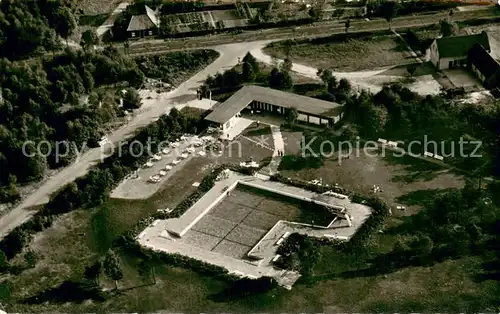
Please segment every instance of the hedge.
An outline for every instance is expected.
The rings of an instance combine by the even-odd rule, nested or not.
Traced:
[[[225,281],[235,281],[241,278],[237,276],[229,273],[225,268],[211,264],[179,254],[175,254],[157,251],[143,247],[135,241],[125,243],[120,246],[128,252],[133,254],[138,257],[144,259],[152,258],[168,264],[184,268],[188,268],[205,275],[209,275]]]
[[[120,246],[124,244],[124,242],[135,242],[135,238],[148,226],[154,221],[159,219],[164,220],[179,217],[199,200],[207,192],[214,186],[217,177],[223,170],[227,169],[247,175],[253,175],[256,171],[256,169],[248,168],[230,164],[223,164],[212,170],[212,172],[203,178],[198,188],[187,197],[184,199],[169,213],[156,212],[145,218],[140,220],[136,225],[122,235],[122,236],[115,245]]]
[[[300,188],[311,191],[317,193],[321,193],[325,192],[325,189],[330,190],[336,193],[349,195],[348,191],[343,188],[334,186],[330,186],[326,188],[324,186],[320,186],[306,181],[294,178],[289,178],[284,176],[278,173],[270,177],[270,180],[275,181],[282,183]]]
[[[139,256],[149,255],[157,258],[167,263],[181,267],[193,269],[201,273],[217,277],[224,280],[233,281],[239,279],[239,277],[229,274],[225,268],[207,263],[185,256],[177,254],[173,254],[146,249],[139,245],[136,240],[137,236],[148,226],[154,221],[158,219],[168,219],[181,216],[187,210],[215,185],[217,176],[224,170],[227,169],[244,174],[253,175],[257,169],[248,168],[230,164],[223,164],[212,170],[211,173],[204,177],[197,190],[192,193],[180,203],[177,206],[173,211],[167,214],[157,212],[141,220],[132,228],[115,241],[114,246],[136,254]]]

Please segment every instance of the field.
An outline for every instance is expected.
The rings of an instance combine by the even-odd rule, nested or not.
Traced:
[[[83,15],[94,15],[112,12],[118,4],[122,2],[121,0],[77,0],[77,8],[83,10]]]
[[[271,44],[263,50],[267,54],[282,59],[286,57],[288,49],[289,50],[291,59],[295,62],[317,68],[327,68],[337,71],[343,72],[369,70],[413,62],[405,46],[394,37],[386,36],[381,37],[357,39],[351,39],[341,42],[318,43],[310,42],[297,42],[288,47],[286,43],[282,42]]]

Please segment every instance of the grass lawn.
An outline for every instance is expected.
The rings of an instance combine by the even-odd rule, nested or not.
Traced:
[[[391,66],[408,63],[413,61],[410,56],[404,45],[394,37],[386,36],[372,38],[352,39],[342,42],[333,42],[316,44],[312,42],[298,42],[292,45],[289,50],[291,59],[295,62],[317,68],[327,68],[337,71],[342,71],[347,72],[352,71],[371,70],[382,67]],[[271,44],[264,49],[265,53],[281,59],[285,58],[288,48],[285,41]]]

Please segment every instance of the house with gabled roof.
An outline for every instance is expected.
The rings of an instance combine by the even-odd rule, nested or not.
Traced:
[[[469,52],[475,44],[479,44],[488,52],[490,52],[490,45],[487,33],[483,31],[479,34],[445,37],[435,39],[431,45],[430,50],[430,57],[431,61],[439,70],[459,67],[466,66],[468,58]]]
[[[468,65],[472,72],[474,72],[484,85],[487,89],[494,89],[500,87],[500,63],[491,56],[491,55],[482,45],[476,44],[471,49],[468,54]]]
[[[127,32],[130,38],[137,38],[157,35],[160,26],[159,19],[159,12],[152,9],[145,4],[145,14],[137,15],[133,15],[130,20],[129,24],[127,28]]]

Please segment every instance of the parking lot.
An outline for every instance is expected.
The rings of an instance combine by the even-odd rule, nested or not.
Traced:
[[[204,151],[203,146],[197,144],[195,148],[194,143],[201,143],[201,140],[193,136],[185,136],[175,142],[171,143],[170,147],[162,149],[158,154],[151,156],[150,160],[140,168],[133,174],[124,179],[111,193],[111,198],[132,199],[145,199],[150,197],[159,190],[163,183],[169,180],[172,175],[184,166],[191,159],[195,156],[200,156],[200,152]]]

